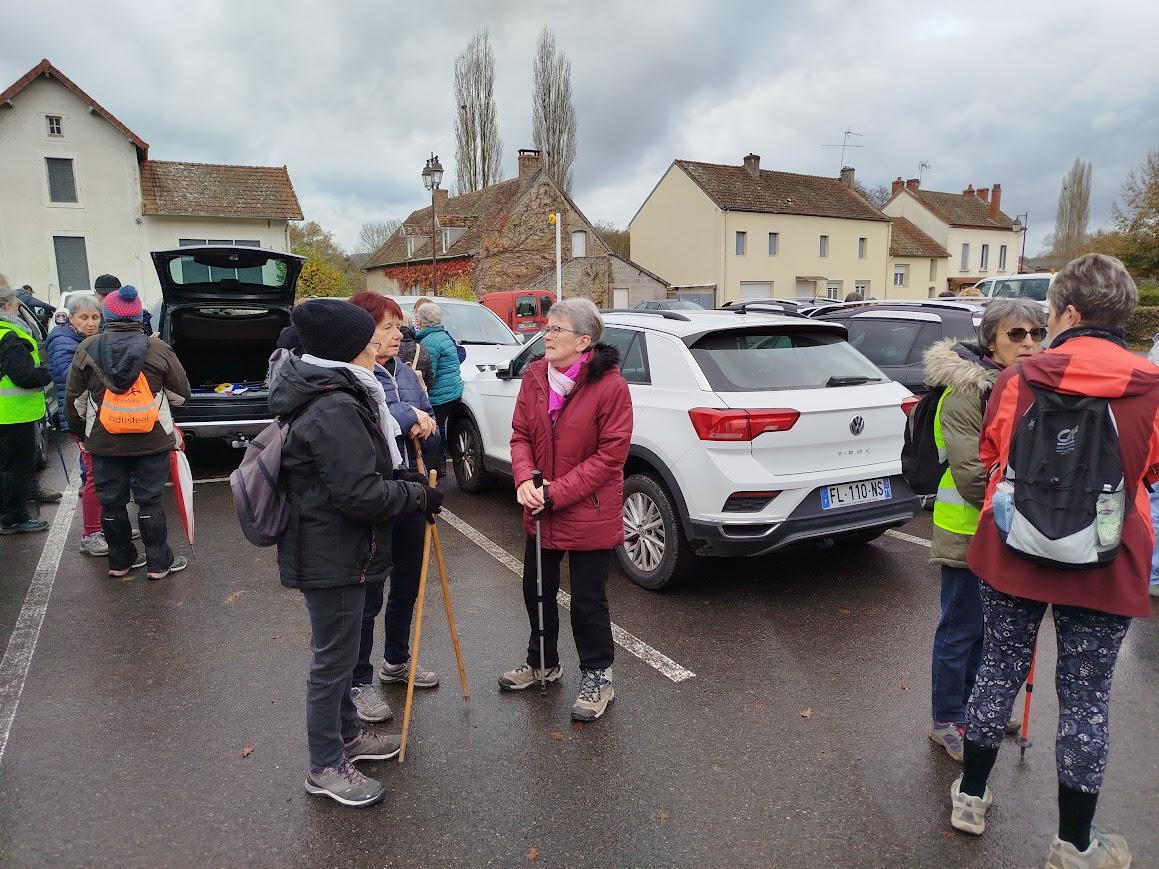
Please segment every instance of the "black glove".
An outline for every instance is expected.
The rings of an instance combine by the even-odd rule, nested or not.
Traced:
[[[420,512],[424,513],[429,524],[435,524],[435,516],[441,512],[441,508],[444,500],[444,494],[437,489],[424,485],[420,497]]]
[[[421,484],[425,488],[428,484],[428,478],[420,473],[406,470],[396,472],[394,479],[398,481],[403,481]]]

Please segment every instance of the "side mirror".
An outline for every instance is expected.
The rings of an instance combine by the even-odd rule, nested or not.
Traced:
[[[512,376],[510,363],[496,369],[496,378],[500,380],[508,380],[512,379]]]
[[[525,344],[527,337],[526,333],[514,333],[516,338],[517,342],[521,344]]]

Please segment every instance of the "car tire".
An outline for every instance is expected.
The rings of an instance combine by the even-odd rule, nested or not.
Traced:
[[[47,438],[48,434],[46,425],[41,421],[36,424],[36,450],[35,467],[38,472],[46,469],[48,465],[48,451]]]
[[[690,575],[695,557],[686,540],[674,500],[663,484],[648,474],[635,474],[625,479],[623,515],[626,541],[615,549],[622,569],[631,581],[643,588],[650,590],[668,589],[678,584]],[[639,530],[641,525],[647,526],[644,531]]]
[[[449,441],[448,448],[458,486],[463,492],[470,494],[480,494],[491,488],[494,483],[494,476],[485,469],[483,461],[483,442],[476,424],[468,417],[462,416],[452,420],[449,426]]]
[[[852,535],[847,536],[836,541],[837,545],[846,546],[850,546],[863,545],[879,538],[885,533],[886,529],[874,529],[876,530],[867,531]]]

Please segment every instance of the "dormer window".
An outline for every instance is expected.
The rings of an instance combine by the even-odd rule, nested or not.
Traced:
[[[63,136],[62,120],[62,116],[46,115],[47,129],[48,136],[59,137]]]
[[[406,241],[407,257],[409,258],[414,255],[414,237],[409,235],[406,237]]]

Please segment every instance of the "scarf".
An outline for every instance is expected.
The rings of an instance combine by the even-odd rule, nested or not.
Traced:
[[[561,371],[551,364],[547,365],[547,376],[549,388],[549,398],[548,407],[550,420],[554,424],[576,384],[576,380],[582,367],[591,357],[590,351],[581,355],[578,360],[565,371]]]
[[[377,405],[380,427],[391,454],[392,469],[398,469],[405,465],[398,447],[396,438],[401,437],[401,428],[389,411],[386,403],[384,389],[372,372],[354,364],[319,358],[310,354],[303,354],[302,361],[319,367],[331,369],[343,369],[351,372],[366,390]]]

